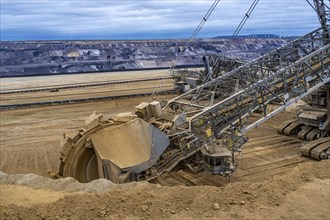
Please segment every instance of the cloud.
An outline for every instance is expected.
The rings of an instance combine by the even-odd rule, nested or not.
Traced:
[[[48,39],[131,39],[136,38],[140,39],[157,38],[188,38],[212,4],[214,0],[184,0],[180,1],[170,0],[155,1],[151,0],[124,0],[118,1],[106,0],[10,0],[1,0],[1,40]],[[297,0],[274,0],[270,1],[260,0],[254,12],[243,28],[241,34],[264,33],[299,35],[309,32],[319,26],[316,14],[305,1]],[[254,0],[221,0],[198,37],[213,37],[219,35],[231,35]]]

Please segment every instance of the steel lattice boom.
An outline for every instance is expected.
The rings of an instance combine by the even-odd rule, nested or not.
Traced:
[[[330,81],[329,73],[330,69],[330,45],[325,43],[323,29],[320,28],[294,41],[253,61],[227,73],[171,100],[163,109],[164,114],[163,119],[174,121],[173,117],[181,116],[183,123],[174,130],[166,130],[172,139],[173,147],[173,160],[177,162],[193,154],[202,148],[213,145],[215,140],[223,140],[228,149],[238,150],[246,140],[244,133],[283,110],[290,105],[306,96]],[[260,108],[265,116],[256,122],[250,122],[248,116]],[[271,112],[267,112],[267,104],[276,99],[282,103],[277,109]],[[158,172],[166,171],[166,166],[159,166]],[[187,151],[183,157],[182,150]],[[209,131],[206,135],[205,131]]]
[[[234,61],[227,71],[218,66],[222,61],[229,62],[225,58],[215,57],[206,60],[205,80],[203,84],[167,102],[154,101],[150,103],[144,102],[137,106],[135,114],[118,115],[115,119],[102,120],[102,115],[94,114],[86,121],[85,128],[72,138],[63,137],[61,155],[61,163],[59,172],[60,176],[72,176],[83,182],[87,182],[97,178],[107,178],[114,182],[126,182],[140,180],[150,180],[174,168],[179,162],[184,160],[192,170],[199,170],[201,166],[207,171],[213,174],[229,175],[235,171],[234,153],[239,151],[247,140],[246,132],[264,122],[289,106],[315,91],[324,85],[330,83],[330,55],[329,32],[329,7],[324,4],[323,0],[313,0],[322,27],[248,63],[242,64]],[[256,121],[250,120],[250,115],[257,111],[263,112],[262,117]],[[275,100],[279,103],[270,113],[267,109],[267,105]]]

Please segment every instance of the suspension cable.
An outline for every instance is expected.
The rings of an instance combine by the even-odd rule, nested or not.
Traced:
[[[173,62],[172,66],[171,66],[163,77],[159,85],[153,93],[149,98],[149,101],[159,93],[159,91],[163,86],[163,84],[166,78],[169,74],[176,66],[179,60],[183,55],[186,49],[190,46],[191,42],[195,39],[198,34],[211,15],[214,10],[220,1],[221,0],[215,0],[197,27],[192,34],[188,41],[184,46],[182,50],[181,50],[179,54]]]
[[[316,9],[309,0],[306,0],[306,1],[311,7],[316,13],[317,11]]]
[[[235,31],[234,30],[233,36],[237,36],[244,25],[248,19],[255,8],[259,1],[260,0],[254,0],[254,1],[243,18]]]
[[[235,31],[233,35],[233,36],[237,36],[240,31],[253,11],[257,5],[259,1],[260,0],[254,0],[254,1],[250,7],[242,20]],[[196,93],[191,100],[184,110],[183,112],[187,112],[189,108],[197,99],[200,95],[203,89],[204,88],[200,88],[200,89],[196,91]],[[226,55],[227,50],[225,50],[224,55]],[[204,79],[203,84],[205,80],[206,79]]]

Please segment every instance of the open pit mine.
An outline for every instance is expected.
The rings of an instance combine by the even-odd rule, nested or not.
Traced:
[[[195,40],[185,48],[187,41],[181,40],[134,41],[61,41],[1,42],[0,61],[1,82],[0,97],[1,124],[0,135],[0,219],[205,219],[329,219],[330,215],[330,89],[330,46],[329,3],[322,0],[312,0],[311,4],[320,20],[320,27],[300,37],[282,39],[274,37],[227,39],[220,38]],[[170,64],[179,56],[180,60],[175,67]]]

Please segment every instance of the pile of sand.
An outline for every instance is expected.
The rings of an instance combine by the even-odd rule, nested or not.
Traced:
[[[316,162],[312,161],[300,164],[292,171],[284,175],[278,176],[263,182],[237,182],[221,187],[200,186],[188,187],[184,186],[164,187],[147,183],[134,183],[126,185],[116,185],[104,180],[99,180],[86,184],[81,184],[70,178],[59,180],[53,180],[33,175],[8,175],[1,173],[0,184],[17,184],[50,190],[63,190],[72,192],[81,189],[84,193],[68,193],[58,196],[58,200],[50,203],[36,204],[32,206],[22,207],[14,201],[10,204],[2,204],[0,216],[4,219],[20,218],[25,219],[68,219],[124,218],[148,218],[152,219],[159,218],[185,219],[206,218],[245,219],[277,219],[281,218],[288,219],[304,218],[309,219],[327,219],[330,215],[329,201],[330,187],[330,161]],[[93,191],[98,193],[85,193]]]
[[[6,174],[0,171],[0,184],[12,184],[31,187],[37,189],[46,189],[56,191],[60,191],[75,192],[79,191],[84,192],[105,192],[115,185],[110,181],[105,179],[101,179],[95,180],[89,183],[80,183],[73,178],[69,177],[61,179],[56,180],[41,176],[33,174]]]

